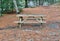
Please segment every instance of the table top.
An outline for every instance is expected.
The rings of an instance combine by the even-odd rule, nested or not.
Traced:
[[[47,15],[39,14],[18,14],[16,15],[17,17],[24,16],[45,16]]]

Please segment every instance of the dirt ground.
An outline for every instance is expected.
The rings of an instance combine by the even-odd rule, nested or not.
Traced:
[[[27,8],[23,9],[22,15],[23,14],[44,14],[48,17],[46,17],[46,23],[47,21],[46,26],[47,27],[42,27],[42,29],[36,30],[28,30],[14,29],[8,29],[0,30],[0,41],[60,41],[60,7],[56,8],[58,7],[53,7],[51,6],[47,7],[43,7],[39,6],[41,7],[31,8]],[[5,28],[14,26],[13,27],[17,26],[18,25],[13,22],[17,20],[18,20],[16,16],[16,14],[7,14],[1,17],[0,18],[0,28]],[[52,28],[52,26],[48,26],[51,24],[53,24],[51,23],[56,24],[58,25],[54,25]],[[55,26],[55,28],[53,27]],[[33,27],[32,26],[32,28],[33,28]],[[38,26],[38,28],[39,28],[39,27]],[[17,33],[18,33],[18,34],[17,35]]]

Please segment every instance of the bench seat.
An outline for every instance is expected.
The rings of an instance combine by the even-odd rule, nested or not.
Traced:
[[[38,21],[40,22],[36,21],[20,21],[22,22],[18,21],[13,22],[16,23],[18,23],[23,24],[21,23],[26,24],[35,24],[42,23],[46,23],[46,21]]]

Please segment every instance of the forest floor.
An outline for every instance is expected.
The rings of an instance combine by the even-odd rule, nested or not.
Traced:
[[[40,26],[36,24],[35,26],[31,26],[31,25],[23,25],[22,29],[16,28],[17,24],[14,23],[14,21],[19,20],[17,19],[16,14],[6,14],[1,17],[0,17],[0,41],[60,41],[60,7],[57,8],[57,7],[52,7],[52,6],[49,6],[49,7],[42,7],[40,6],[40,7],[36,7],[36,8],[25,8],[25,9],[24,8],[22,14],[43,14],[46,15],[47,17],[46,17],[46,21],[47,23],[45,24],[45,26],[42,27],[41,29]],[[35,30],[31,30],[31,28],[35,28]],[[26,29],[25,28],[26,27]],[[16,29],[15,28],[16,28]],[[37,28],[37,29],[36,29]]]

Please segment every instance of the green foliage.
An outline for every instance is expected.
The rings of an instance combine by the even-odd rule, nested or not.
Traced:
[[[58,0],[58,3],[60,3],[60,0]]]
[[[0,5],[0,8],[2,8],[2,12],[9,12],[15,9],[14,6],[13,0],[0,0],[2,1]],[[24,8],[25,6],[25,1],[23,0],[16,0],[17,2],[18,8],[21,9],[19,8]]]
[[[17,0],[18,9],[19,8],[24,8],[25,6],[25,0]]]

